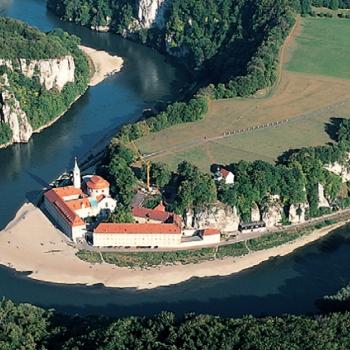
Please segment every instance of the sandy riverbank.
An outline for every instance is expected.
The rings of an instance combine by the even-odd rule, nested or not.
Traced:
[[[117,56],[114,56],[105,51],[99,51],[92,48],[80,45],[79,48],[86,54],[88,58],[93,71],[91,76],[89,85],[94,86],[102,82],[105,78],[118,72],[122,69],[123,63],[123,59]]]
[[[75,256],[76,250],[67,244],[68,240],[60,231],[55,228],[42,212],[31,204],[24,204],[16,216],[0,234],[0,264],[14,268],[18,271],[32,271],[29,277],[39,280],[50,282],[73,284],[92,284],[101,283],[109,287],[148,289],[183,282],[193,277],[226,276],[254,266],[275,256],[284,256],[303,246],[324,236],[347,223],[343,221],[331,226],[318,230],[293,242],[274,248],[258,252],[254,252],[242,257],[212,261],[191,265],[166,266],[148,270],[132,270],[107,264],[92,264],[82,261]]]

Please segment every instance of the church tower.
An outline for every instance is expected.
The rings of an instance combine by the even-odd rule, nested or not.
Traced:
[[[73,186],[78,189],[82,188],[81,187],[81,177],[80,170],[77,163],[77,159],[75,156],[75,162],[73,170]]]

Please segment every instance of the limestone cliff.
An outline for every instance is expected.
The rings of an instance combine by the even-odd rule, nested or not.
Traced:
[[[324,187],[323,185],[319,183],[318,186],[317,190],[318,194],[318,208],[329,208],[330,206],[329,202],[326,198],[324,194]]]
[[[12,131],[12,138],[11,142],[15,143],[28,142],[28,141],[32,134],[33,130],[29,122],[26,114],[21,108],[19,103],[13,94],[6,90],[6,87],[8,87],[8,82],[6,74],[1,78],[2,82],[0,86],[0,122],[9,124]]]
[[[6,60],[0,59],[0,66],[6,66],[9,70],[16,71],[31,79],[37,78],[41,85],[47,90],[56,89],[60,92],[68,82],[74,82],[75,76],[75,64],[72,56],[68,55],[61,58],[57,58],[42,60],[28,60],[24,59],[10,60]],[[6,73],[2,77],[0,84],[0,121],[9,125],[12,131],[12,136],[11,143],[27,143],[33,133],[33,129],[26,114],[22,109],[19,102],[11,91],[11,87]]]
[[[261,214],[259,208],[256,203],[253,203],[253,205],[251,209],[251,220],[252,222],[256,222],[261,220]]]
[[[280,200],[279,196],[269,196],[267,200],[267,204],[262,211],[262,219],[265,223],[267,228],[270,228],[281,225],[283,209],[283,206]]]
[[[307,208],[309,207],[308,203],[303,203],[299,204],[292,204],[289,209],[289,222],[292,224],[297,224],[304,223],[306,220],[305,216]]]
[[[142,28],[147,29],[153,26],[155,26],[162,29],[165,25],[165,17],[164,19],[166,9],[170,2],[170,0],[139,0],[138,5],[138,20]]]
[[[350,166],[349,162],[350,158],[350,154],[347,154],[347,156],[345,160],[345,164],[341,164],[338,162],[334,162],[336,163],[326,165],[325,168],[326,169],[331,172],[337,175],[341,176],[343,184],[344,183],[350,181]]]
[[[75,65],[73,57],[69,55],[67,55],[61,58],[57,58],[37,60],[29,60],[20,58],[15,61],[0,59],[0,66],[3,65],[7,66],[10,70],[17,70],[29,78],[37,77],[40,83],[45,89],[50,90],[54,88],[61,91],[66,84],[70,82],[74,82],[75,70]]]
[[[220,205],[214,207],[208,208],[194,213],[192,210],[188,210],[186,214],[184,219],[185,227],[188,229],[195,228],[193,229],[217,228],[224,232],[233,232],[238,230],[239,223],[240,221],[236,208],[232,208]]]

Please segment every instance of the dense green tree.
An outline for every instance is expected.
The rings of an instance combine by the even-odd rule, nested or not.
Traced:
[[[158,162],[160,163],[151,163],[150,171],[151,183],[155,184],[158,188],[162,188],[166,186],[169,182],[171,178],[171,171],[168,165],[164,163]]]
[[[117,197],[118,202],[124,205],[129,205],[134,195],[134,191],[137,183],[137,179],[125,160],[117,155],[112,157],[107,167],[108,180],[110,181],[112,193],[114,193]]]
[[[22,304],[16,307],[11,301],[5,300],[0,301],[0,348],[3,350],[15,350],[22,349],[35,350],[40,348],[45,349],[44,344],[44,340],[48,335],[48,328],[50,313],[42,309],[31,306],[27,304]]]
[[[131,349],[148,350],[170,349],[175,350],[197,350],[207,349],[220,350],[229,349],[236,350],[245,349],[268,350],[282,349],[309,350],[342,350],[350,347],[350,337],[349,332],[350,322],[349,303],[344,302],[348,299],[348,289],[344,288],[339,293],[324,300],[323,306],[328,312],[335,308],[342,309],[344,313],[332,313],[325,315],[303,316],[288,315],[258,318],[247,316],[240,318],[225,318],[209,315],[199,315],[191,314],[176,318],[174,314],[167,312],[163,312],[152,317],[137,317],[133,316],[117,319],[110,319],[99,317],[85,317],[62,315],[44,310],[27,304],[15,305],[8,301],[3,301],[0,305],[0,348],[5,350],[20,349],[43,349],[83,350],[87,349],[110,350],[114,349],[127,350]]]
[[[108,222],[115,223],[132,223],[134,222],[134,218],[132,212],[129,207],[122,205],[121,203],[117,203],[116,210],[112,213],[111,213],[108,219]]]

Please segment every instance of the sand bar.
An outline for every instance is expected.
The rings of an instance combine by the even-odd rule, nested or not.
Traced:
[[[112,55],[105,51],[101,51],[88,47],[80,45],[79,48],[87,55],[92,66],[93,73],[90,79],[89,86],[94,86],[102,82],[105,78],[118,72],[122,69],[123,65],[123,58],[113,55]]]
[[[50,282],[73,284],[92,284],[101,283],[109,287],[148,289],[179,283],[194,277],[226,276],[254,266],[275,256],[283,256],[292,252],[296,249],[314,241],[326,235],[330,232],[346,224],[345,221],[317,230],[310,234],[302,237],[295,241],[267,250],[251,253],[245,256],[205,262],[197,264],[187,265],[166,266],[147,270],[123,268],[108,264],[92,264],[82,261],[75,256],[76,249],[67,244],[68,240],[65,235],[55,228],[42,212],[31,204],[24,204],[15,217],[0,234],[0,264],[14,268],[18,271],[32,271],[29,277],[35,279]]]

